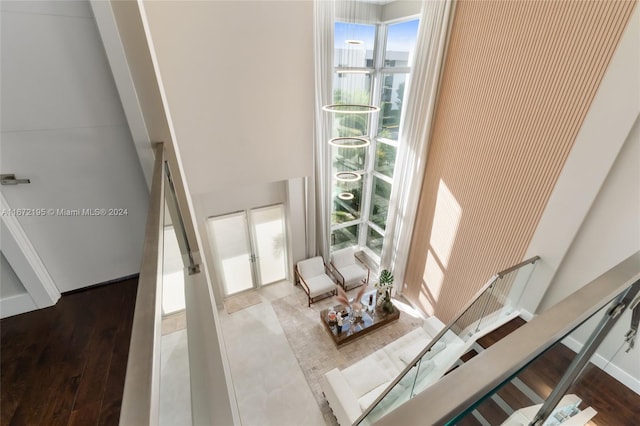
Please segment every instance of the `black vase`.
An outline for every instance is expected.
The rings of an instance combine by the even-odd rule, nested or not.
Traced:
[[[387,298],[384,302],[382,306],[384,311],[388,313],[394,312],[393,311],[393,304],[389,298]]]

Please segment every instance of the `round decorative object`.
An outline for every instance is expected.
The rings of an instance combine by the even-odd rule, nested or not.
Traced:
[[[339,181],[346,182],[354,182],[359,180],[363,177],[360,174],[352,172],[339,172],[335,174],[335,179]]]
[[[354,194],[353,194],[349,192],[343,192],[338,195],[338,198],[346,201],[354,199]]]
[[[328,321],[331,323],[336,323],[337,321],[337,315],[335,310],[330,310],[328,313]]]
[[[370,145],[370,140],[360,137],[337,137],[329,140],[328,143],[333,146],[340,148],[361,148]]]
[[[389,313],[393,312],[393,302],[392,304],[391,300],[388,299],[386,300],[385,300],[382,307],[385,312]]]
[[[330,112],[352,114],[366,114],[376,112],[380,110],[380,107],[375,106],[371,105],[361,104],[330,104],[322,107],[323,110]]]
[[[365,42],[361,40],[357,40],[349,39],[350,40],[345,40],[345,43],[351,45],[363,45],[364,43]]]

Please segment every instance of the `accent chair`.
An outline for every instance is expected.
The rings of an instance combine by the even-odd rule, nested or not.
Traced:
[[[360,286],[360,285],[369,283],[370,269],[355,256],[355,251],[353,247],[349,247],[333,252],[332,254],[330,263],[337,274],[338,283],[343,287],[345,291]]]
[[[336,294],[336,288],[334,279],[329,275],[331,272],[320,255],[312,258],[304,260],[298,262],[295,269],[296,285],[300,283],[308,298],[308,306],[324,298],[332,296]]]

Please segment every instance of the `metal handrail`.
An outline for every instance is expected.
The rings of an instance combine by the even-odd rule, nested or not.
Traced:
[[[540,259],[540,256],[535,256],[531,258],[530,258],[519,263],[504,270],[497,273],[496,275],[500,278],[502,278],[512,272],[519,269],[528,264],[533,264],[538,260]]]
[[[150,194],[141,267],[138,284],[123,396],[120,414],[119,425],[151,425],[158,424],[159,411],[160,371],[162,264],[163,230],[164,222],[164,183],[163,174],[164,154],[162,142],[154,145],[155,159],[151,190]]]
[[[444,335],[469,309],[487,290],[491,288],[496,281],[509,273],[517,270],[529,264],[534,264],[541,257],[535,256],[515,265],[493,275],[487,282],[464,307],[457,316],[444,327],[429,343],[399,374],[362,414],[355,420],[354,425],[360,424],[369,414],[384,398],[414,367],[431,348],[437,342],[441,339]]]
[[[415,423],[417,418],[421,424],[444,425],[470,408],[483,397],[517,374],[531,362],[557,342],[565,337],[629,287],[640,284],[640,273],[637,268],[640,263],[640,252],[638,252],[527,323],[451,372],[397,409],[384,416],[375,424],[390,425]]]

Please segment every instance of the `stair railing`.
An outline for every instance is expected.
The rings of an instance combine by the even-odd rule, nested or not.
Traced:
[[[640,252],[638,252],[533,319],[454,370],[396,410],[387,413],[382,417],[374,420],[381,425],[412,424],[416,423],[432,425],[453,425],[476,408],[506,383],[514,378],[554,345],[558,343],[599,312],[603,312],[605,318],[593,328],[594,332],[576,358],[559,384],[561,390],[551,393],[550,400],[533,420],[538,424],[552,412],[553,406],[567,389],[566,385],[584,365],[584,361],[593,349],[592,343],[603,339],[599,331],[610,329],[612,319],[618,318],[623,310],[631,308],[629,303],[640,290]],[[603,311],[608,304],[612,307]]]
[[[460,355],[464,354],[475,340],[494,329],[491,325],[497,318],[506,316],[515,317],[518,313],[515,307],[530,276],[533,267],[525,268],[536,263],[541,257],[535,256],[495,274],[487,282],[465,306],[452,322],[447,324],[397,377],[390,384],[362,414],[353,424],[371,424],[391,410],[397,407],[421,392],[424,388],[432,383],[433,378],[425,380],[425,373],[421,372],[422,363],[427,361],[426,356],[436,343],[441,342],[451,345],[457,343],[460,348]],[[443,376],[449,369],[450,365],[446,366],[439,365]],[[436,380],[442,375],[436,373]],[[451,360],[452,365],[456,360]]]

